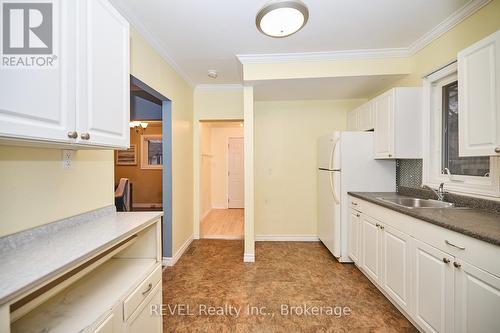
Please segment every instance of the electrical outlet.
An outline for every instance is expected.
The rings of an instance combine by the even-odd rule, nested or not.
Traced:
[[[72,165],[72,161],[74,153],[74,151],[72,150],[62,150],[62,165],[63,169],[70,169]]]

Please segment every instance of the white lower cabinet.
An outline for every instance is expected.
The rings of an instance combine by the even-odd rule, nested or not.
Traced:
[[[131,333],[160,332],[162,331],[162,318],[160,308],[161,310],[162,296],[161,283],[159,283],[151,293],[152,296],[146,300],[144,302],[135,312],[130,318],[127,322],[126,327],[126,332]],[[152,311],[153,308],[159,311]]]
[[[411,237],[387,225],[381,225],[382,248],[381,257],[382,265],[381,286],[402,309],[411,314],[412,307],[411,296]]]
[[[500,278],[464,261],[457,261],[458,267],[455,271],[455,332],[472,332],[477,333],[498,332],[500,328]],[[495,261],[499,258],[491,258]]]
[[[95,333],[113,333],[114,331],[114,323],[113,325],[114,319],[114,314],[112,313],[100,324],[94,332]]]
[[[380,270],[381,257],[380,253],[381,251],[379,229],[379,223],[375,220],[367,216],[363,215],[361,217],[361,237],[362,247],[361,266],[365,271],[375,282],[379,282],[381,269]]]
[[[500,331],[500,261],[500,248],[484,242],[406,216],[388,209],[372,205],[356,198],[356,207],[351,209],[349,223],[349,255],[360,269],[422,331],[436,333],[495,333]],[[460,247],[452,246],[448,240],[458,243]],[[484,260],[485,255],[492,260]]]
[[[427,332],[453,332],[453,306],[454,272],[453,263],[455,259],[446,253],[418,240],[413,240],[414,246],[413,252],[414,266],[414,284],[415,306],[413,319]]]
[[[349,257],[354,261],[352,262],[358,263],[359,261],[361,248],[360,247],[361,244],[360,239],[361,217],[360,213],[354,210],[351,210],[349,220],[349,245],[348,249],[349,253],[348,252]]]

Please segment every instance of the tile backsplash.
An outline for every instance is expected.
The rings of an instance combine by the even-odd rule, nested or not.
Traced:
[[[396,160],[396,187],[397,191],[400,187],[415,188],[420,188],[422,184],[423,160],[421,159],[406,159],[402,160]]]

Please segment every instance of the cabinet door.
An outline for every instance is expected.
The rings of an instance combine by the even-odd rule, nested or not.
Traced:
[[[360,245],[361,247],[360,238],[360,231],[361,217],[360,213],[354,210],[351,210],[349,218],[349,242],[348,247],[349,251],[348,255],[355,263],[359,263]]]
[[[112,314],[106,318],[97,328],[94,332],[95,333],[113,333],[114,331],[113,329],[114,315]]]
[[[427,332],[453,332],[453,311],[454,273],[453,264],[454,258],[446,253],[417,240],[413,240],[414,246],[413,254],[414,290],[415,303],[414,308],[414,320]]]
[[[375,154],[376,158],[391,158],[394,154],[394,95],[393,97],[394,91],[392,90],[376,98],[374,102],[375,124],[374,132],[375,150]]]
[[[84,0],[79,1],[81,17],[79,31],[82,52],[80,55],[78,88],[77,127],[79,135],[78,143],[82,144],[120,148],[128,148],[130,131],[129,126],[130,113],[129,108],[129,28],[128,23],[112,6],[107,0]]]
[[[458,96],[460,109],[459,116],[459,156],[500,156],[500,30],[493,34],[458,53]]]
[[[455,269],[455,332],[472,332],[477,333],[498,332],[500,327],[500,318],[499,314],[500,308],[500,278],[497,277],[465,262],[460,261],[461,267]]]
[[[398,303],[404,311],[411,314],[411,247],[411,237],[389,226],[384,225],[382,235],[382,266],[381,283],[382,287],[394,301]]]
[[[379,231],[379,223],[375,220],[362,214],[361,221],[361,236],[362,252],[361,265],[364,270],[374,281],[379,282],[380,278],[381,257],[380,255],[381,249]]]
[[[76,35],[74,23],[76,19],[76,4],[72,1],[61,1],[53,1],[52,7],[53,19],[53,36],[52,41],[53,53],[50,57],[56,57],[51,67],[42,68],[28,67],[12,67],[0,66],[0,137],[27,139],[66,143],[75,141],[68,136],[68,131],[75,131],[75,109]],[[26,58],[33,56],[44,58],[49,55],[26,54]],[[27,9],[18,9],[17,12],[29,16]],[[31,39],[25,43],[32,43]]]
[[[161,283],[159,283],[152,292],[152,296],[141,305],[126,323],[126,333],[158,333],[162,332],[163,326],[163,322],[161,312],[162,296]],[[152,311],[152,309],[156,309],[159,311]]]

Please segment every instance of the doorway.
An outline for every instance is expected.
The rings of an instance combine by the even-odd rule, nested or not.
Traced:
[[[162,224],[162,234],[163,256],[170,257],[172,250],[172,126],[171,101],[166,97],[131,75],[130,82],[130,149],[121,151],[115,151],[114,175],[115,187],[115,205],[118,211],[163,211]]]
[[[200,238],[217,239],[243,239],[244,227],[244,156],[243,121],[200,121]]]

